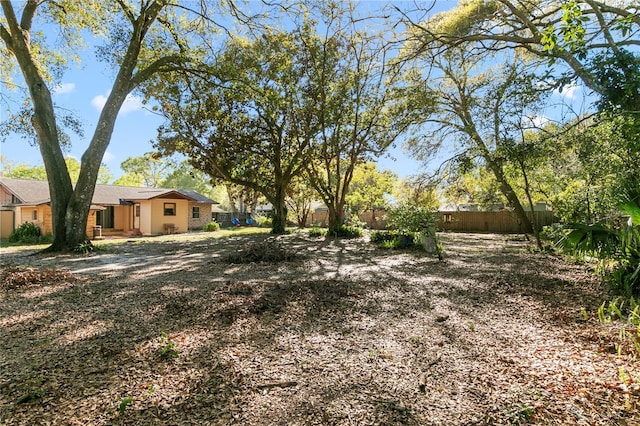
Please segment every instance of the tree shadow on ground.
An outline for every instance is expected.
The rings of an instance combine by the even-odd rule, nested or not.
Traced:
[[[520,324],[536,327],[547,316],[546,326],[565,327],[567,318],[544,314],[568,305],[577,310],[576,301],[592,303],[599,295],[589,281],[567,279],[555,266],[557,259],[527,253],[525,243],[504,244],[485,236],[471,238],[467,246],[463,236],[451,236],[446,262],[421,254],[378,250],[365,241],[313,240],[298,236],[280,239],[289,250],[306,255],[302,261],[277,264],[226,265],[215,260],[222,254],[263,236],[237,237],[195,243],[167,242],[154,249],[150,244],[135,248],[138,262],[105,274],[89,274],[79,281],[26,288],[3,296],[0,312],[0,338],[5,344],[0,369],[0,423],[15,424],[41,423],[142,424],[425,424],[435,409],[444,421],[472,422],[473,414],[500,413],[499,408],[486,406],[489,400],[499,398],[499,385],[487,383],[480,370],[492,355],[517,342]],[[17,402],[35,387],[43,391],[43,395],[25,403]],[[436,407],[439,397],[459,403],[459,409]],[[419,393],[419,375],[426,374],[430,394]],[[506,357],[492,361],[517,372],[517,365]],[[494,337],[488,346],[477,336],[481,332]],[[175,345],[176,357],[162,356]],[[480,332],[469,333],[470,324],[476,324]],[[443,386],[446,381],[467,386]],[[132,403],[119,409],[129,396]]]

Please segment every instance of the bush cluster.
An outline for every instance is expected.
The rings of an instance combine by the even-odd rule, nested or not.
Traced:
[[[415,238],[414,233],[393,230],[387,231],[375,231],[371,234],[370,239],[371,242],[382,248],[421,248],[420,242]]]
[[[203,227],[203,231],[208,232],[214,232],[220,230],[220,224],[214,221],[208,223]]]
[[[31,244],[35,243],[44,242],[47,238],[42,236],[41,228],[34,223],[30,222],[25,222],[17,228],[12,231],[9,237],[9,241],[15,243],[24,243]]]
[[[402,232],[414,233],[419,232],[433,232],[436,214],[424,207],[409,205],[402,205],[389,211],[386,218],[388,222],[388,227]]]
[[[352,226],[341,225],[330,229],[326,232],[328,236],[335,236],[341,238],[356,238],[363,237],[364,233],[363,229],[358,227]]]
[[[270,214],[253,213],[252,215],[252,219],[255,225],[262,228],[270,228],[272,227],[273,219]]]
[[[310,237],[321,237],[326,236],[327,232],[326,230],[321,228],[317,226],[313,226],[309,229],[308,233]]]

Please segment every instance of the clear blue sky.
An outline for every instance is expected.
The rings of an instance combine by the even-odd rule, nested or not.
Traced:
[[[54,89],[54,102],[58,106],[69,110],[81,119],[85,133],[84,138],[73,137],[71,147],[66,155],[79,159],[87,146],[96,124],[105,98],[108,94],[114,78],[114,71],[94,60],[94,52],[88,49],[83,56],[81,65],[71,67],[65,74],[60,87]],[[103,160],[116,179],[121,173],[120,164],[128,157],[141,155],[152,150],[151,140],[155,138],[157,128],[163,121],[160,117],[146,110],[135,95],[131,95],[120,112],[111,141]],[[18,135],[11,135],[8,140],[0,145],[0,153],[14,164],[26,163],[32,165],[41,165],[42,161],[38,148],[30,145]],[[422,170],[421,165],[404,154],[401,145],[389,151],[389,155],[379,160],[379,168],[392,170],[402,177],[416,174]],[[437,10],[446,10],[458,4],[456,0],[439,0],[437,6]],[[372,9],[389,3],[385,1],[362,2],[365,8]],[[562,96],[577,96],[576,89],[569,89]],[[0,109],[0,122],[6,119],[6,110]],[[414,2],[395,2],[411,8]],[[23,83],[17,77],[16,82]],[[0,90],[6,90],[2,85]]]

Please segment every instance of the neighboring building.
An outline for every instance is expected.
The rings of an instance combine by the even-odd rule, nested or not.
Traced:
[[[212,206],[218,203],[193,191],[157,188],[130,187],[110,185],[96,185],[87,223],[87,236],[92,237],[99,225],[102,235],[154,235],[184,232],[188,230],[201,228],[212,219]],[[44,234],[52,234],[52,220],[48,182],[18,179],[0,178],[0,201],[2,238],[7,238],[6,229],[13,229],[25,222],[32,222],[38,224]],[[14,221],[10,227],[5,223],[9,220]]]

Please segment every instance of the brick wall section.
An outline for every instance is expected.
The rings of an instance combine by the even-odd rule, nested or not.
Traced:
[[[189,225],[188,223],[189,230],[199,230],[203,228],[206,224],[212,221],[211,204],[189,203]],[[194,207],[199,208],[199,218],[194,218],[193,213]]]

